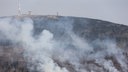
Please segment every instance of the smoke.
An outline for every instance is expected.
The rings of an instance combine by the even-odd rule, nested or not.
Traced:
[[[19,43],[23,46],[24,52],[24,54],[23,55],[27,62],[28,63],[27,66],[29,68],[30,72],[34,71],[45,72],[89,72],[87,71],[93,72],[97,72],[97,71],[101,72],[105,71],[114,72],[118,72],[122,71],[126,72],[127,70],[127,62],[124,55],[123,54],[123,49],[119,48],[114,41],[108,39],[102,40],[97,39],[91,43],[85,40],[87,39],[82,38],[74,33],[72,30],[73,26],[73,20],[71,19],[66,18],[58,21],[55,24],[54,22],[50,22],[48,23],[48,27],[53,28],[50,30],[51,29],[46,29],[42,30],[40,34],[36,37],[34,35],[34,23],[32,19],[28,18],[19,19],[13,18],[3,18],[1,19],[0,20],[0,33],[4,35],[6,40],[7,39],[10,40],[14,43]],[[56,35],[52,30],[53,29],[55,30],[53,31],[63,32],[65,33],[61,35],[58,35],[58,40],[56,37],[57,33]],[[115,66],[115,64],[119,64],[119,67]],[[52,26],[50,26],[51,24],[52,24]],[[52,23],[54,23],[54,26],[53,24]]]

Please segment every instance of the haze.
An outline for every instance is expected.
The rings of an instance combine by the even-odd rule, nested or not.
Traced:
[[[37,15],[56,15],[57,12],[59,12],[59,15],[65,16],[69,16],[84,17],[96,19],[99,19],[113,22],[123,24],[128,25],[128,0],[21,0],[21,5],[22,13],[24,13],[24,14],[28,12],[28,11],[32,11],[32,14]],[[17,15],[18,6],[17,4],[17,0],[0,0],[0,16],[6,16]]]

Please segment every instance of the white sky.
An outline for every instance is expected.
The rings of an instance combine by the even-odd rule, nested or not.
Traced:
[[[33,14],[44,15],[55,15],[58,11],[60,15],[67,16],[71,16],[84,17],[98,19],[105,20],[117,23],[124,24],[128,25],[128,0],[21,0],[21,8],[23,13],[27,13],[27,11],[31,10]],[[17,1],[18,0],[0,0],[0,16],[5,16],[16,15],[17,13],[18,8]]]

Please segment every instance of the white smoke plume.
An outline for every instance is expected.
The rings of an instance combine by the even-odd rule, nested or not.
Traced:
[[[66,32],[66,33],[69,37],[70,38],[61,37],[66,39],[58,40],[54,39],[54,34],[48,30],[46,29],[45,28],[37,38],[33,36],[34,27],[33,22],[33,20],[29,18],[23,18],[22,20],[18,19],[7,18],[3,18],[1,19],[0,20],[0,31],[3,35],[4,33],[5,38],[10,40],[15,43],[19,43],[23,46],[24,52],[23,56],[27,59],[28,65],[29,70],[30,68],[30,72],[36,70],[40,72],[83,72],[88,72],[88,69],[92,70],[89,72],[97,72],[98,70],[101,72],[102,72],[105,70],[111,72],[118,72],[122,71],[126,72],[127,70],[127,62],[124,55],[123,56],[123,51],[122,49],[117,47],[116,42],[106,39],[108,40],[96,40],[91,44],[89,43],[84,39],[75,34],[72,30],[72,24],[70,24],[74,21],[66,19],[69,20],[63,24],[65,26],[59,25],[58,27]],[[113,61],[115,60],[115,58],[122,68],[122,70],[120,70],[115,67]],[[60,20],[61,21],[57,23],[62,23],[64,22]],[[57,24],[54,25],[57,26]]]

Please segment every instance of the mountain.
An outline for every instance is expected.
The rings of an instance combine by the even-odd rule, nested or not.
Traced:
[[[128,47],[127,49],[128,43],[128,26],[123,25],[101,20],[85,18],[75,17],[58,16],[50,15],[43,16],[37,15],[33,15],[31,16],[21,16],[1,17],[0,20],[0,72],[15,72],[13,71],[20,72],[128,72]]]

